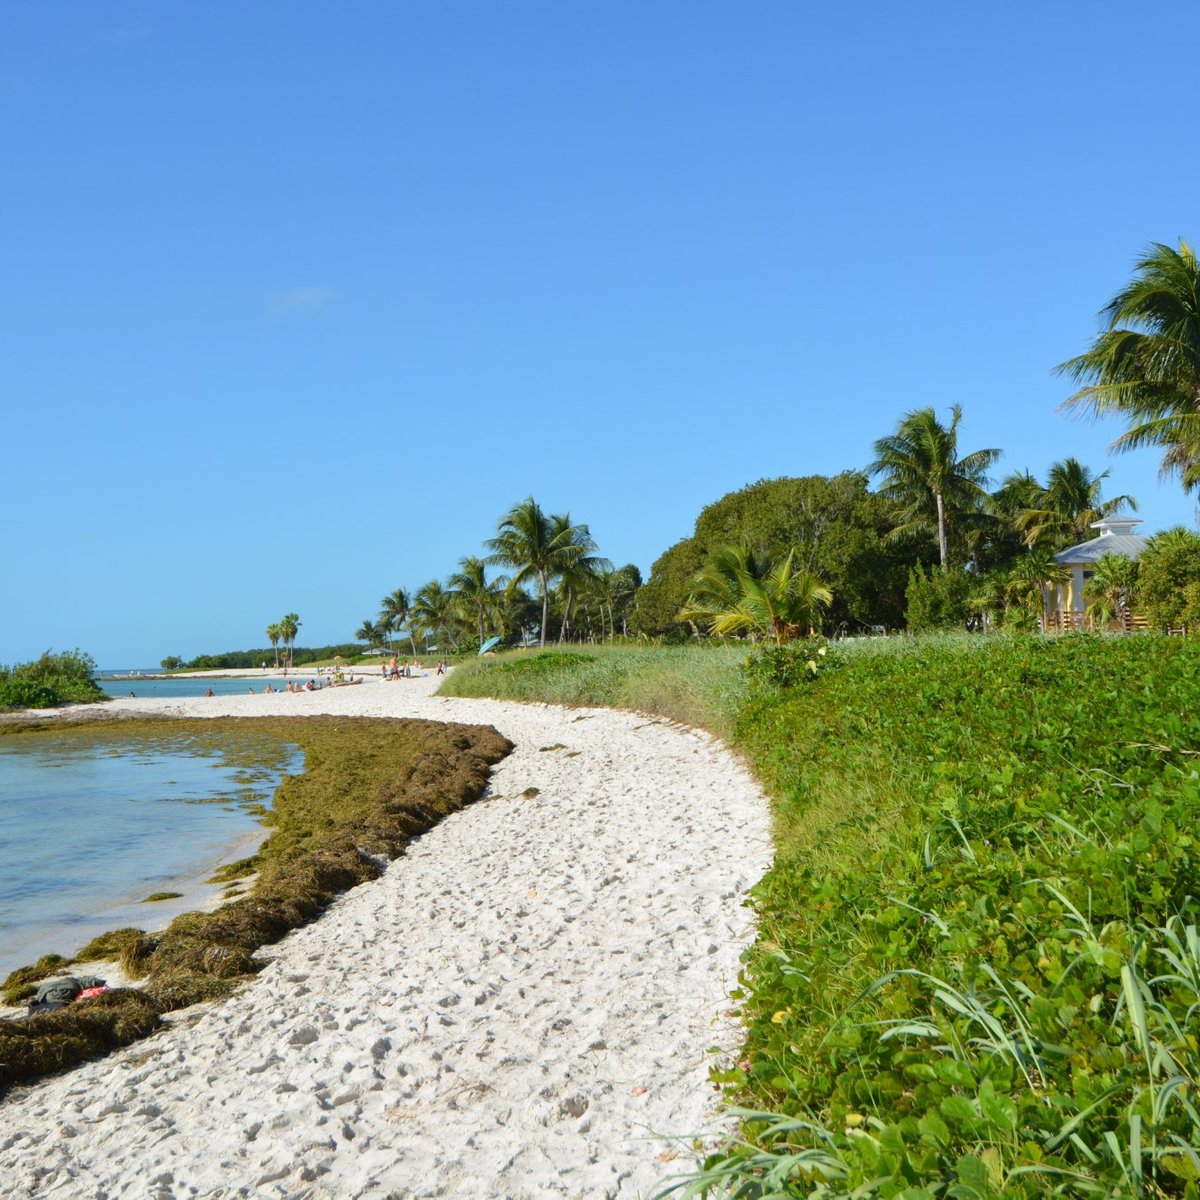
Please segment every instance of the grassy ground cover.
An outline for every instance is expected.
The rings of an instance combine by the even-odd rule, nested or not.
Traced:
[[[573,705],[612,707],[657,713],[679,722],[702,727],[726,736],[749,691],[738,669],[746,655],[746,648],[733,646],[693,647],[590,646],[581,650],[520,651],[493,658],[474,659],[456,668],[442,686],[439,695],[478,696]]]
[[[775,800],[778,860],[754,896],[762,927],[744,974],[748,1040],[739,1065],[719,1078],[748,1110],[746,1143],[710,1160],[706,1174],[679,1184],[683,1195],[958,1197],[1072,1195],[1195,1197],[1200,1176],[1200,951],[1196,820],[1200,807],[1200,642],[1159,638],[1071,638],[883,640],[832,649],[808,684],[742,692],[728,730]],[[558,699],[572,690],[563,677],[596,664],[562,662],[524,669],[530,698]],[[498,671],[456,682],[483,691]],[[632,663],[620,681],[620,695],[635,693]],[[536,686],[541,676],[555,678],[554,698]],[[719,694],[732,699],[739,688],[727,680]],[[646,674],[664,669],[650,657]]]
[[[97,998],[25,1020],[0,1022],[0,1091],[14,1082],[27,1081],[154,1032],[164,1012],[225,995],[260,968],[253,951],[315,918],[337,894],[378,875],[409,839],[481,795],[491,766],[509,752],[512,746],[491,727],[451,725],[415,720],[315,717],[153,721],[138,720],[46,725],[45,735],[106,739],[228,739],[240,743],[250,770],[254,741],[298,745],[306,758],[304,774],[285,777],[264,820],[271,834],[257,855],[221,872],[223,879],[254,873],[253,889],[214,912],[184,914],[159,933],[127,928],[99,937],[72,956],[77,963],[116,958],[133,977],[145,979],[142,989],[115,989]],[[37,981],[62,972],[69,960],[50,953],[4,980],[4,999],[13,1004],[33,993]],[[40,736],[38,727],[6,726],[0,736]]]

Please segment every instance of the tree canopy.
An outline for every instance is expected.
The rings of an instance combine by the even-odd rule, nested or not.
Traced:
[[[1100,314],[1105,327],[1084,353],[1061,364],[1055,370],[1085,384],[1065,404],[1094,416],[1116,415],[1125,419],[1128,429],[1112,443],[1112,449],[1119,452],[1149,445],[1163,449],[1162,473],[1178,475],[1186,491],[1200,486],[1200,264],[1191,245],[1182,239],[1177,248],[1153,242],[1135,265],[1134,278],[1111,299]]]

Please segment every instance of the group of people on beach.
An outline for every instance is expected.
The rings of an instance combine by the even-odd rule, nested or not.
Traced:
[[[382,668],[382,677],[385,681],[403,678],[411,678],[415,669],[419,671],[422,665],[417,659],[401,664],[394,655],[387,665]]]

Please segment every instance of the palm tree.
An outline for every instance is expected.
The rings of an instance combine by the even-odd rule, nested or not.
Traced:
[[[611,562],[594,555],[597,546],[586,524],[572,525],[569,514],[551,515],[552,543],[555,547],[554,562],[563,604],[563,616],[559,637],[560,642],[565,640],[569,628],[575,599],[580,591],[585,590],[600,571],[611,570]]]
[[[512,508],[499,522],[496,536],[485,543],[490,551],[489,562],[514,568],[511,585],[519,585],[528,580],[536,580],[542,605],[540,645],[545,646],[547,630],[550,584],[578,561],[579,549],[575,540],[577,535],[591,543],[586,526],[571,526],[569,518],[548,516],[531,496]]]
[[[791,550],[780,564],[757,576],[748,569],[739,570],[731,580],[720,570],[710,577],[715,586],[709,593],[708,607],[703,607],[694,594],[680,614],[680,619],[697,620],[708,625],[710,633],[720,636],[739,633],[756,633],[782,644],[803,636],[819,623],[821,613],[832,600],[832,593],[813,572],[795,566],[796,550]],[[723,567],[728,568],[740,557],[749,566],[758,566],[746,550],[723,552]],[[718,609],[718,595],[730,584],[726,599],[734,602]]]
[[[273,648],[275,657],[275,667],[277,671],[279,667],[279,644],[283,636],[281,628],[279,623],[273,623],[266,628],[265,633]]]
[[[1137,561],[1118,554],[1105,554],[1096,561],[1092,574],[1084,586],[1084,599],[1087,603],[1086,614],[1091,620],[1095,629],[1102,629],[1116,619],[1123,617],[1130,607],[1130,598],[1137,579],[1138,567]]]
[[[398,632],[408,616],[411,604],[409,594],[402,588],[397,588],[382,599],[378,625],[386,640],[391,634]],[[397,651],[394,637],[392,643],[393,654]]]
[[[1050,466],[1047,484],[1028,506],[1016,513],[1016,523],[1024,533],[1026,544],[1032,546],[1044,543],[1060,548],[1086,539],[1090,525],[1124,506],[1137,510],[1137,502],[1131,495],[1122,495],[1106,501],[1102,499],[1102,483],[1111,473],[1106,470],[1097,475],[1072,456]]]
[[[485,641],[485,629],[487,620],[494,617],[501,602],[507,579],[502,576],[488,582],[486,575],[487,562],[476,556],[468,556],[459,559],[459,570],[450,577],[448,584],[464,614],[476,622],[479,645]]]
[[[770,563],[745,545],[736,547],[723,547],[714,552],[706,566],[693,578],[688,598],[675,619],[694,624],[710,626],[717,615],[736,608],[745,593],[745,578],[760,581],[770,573]]]
[[[293,612],[285,615],[278,623],[281,636],[285,646],[288,650],[288,667],[294,666],[294,642],[301,624],[297,614]]]
[[[453,622],[457,606],[455,594],[444,587],[439,580],[431,580],[418,590],[413,599],[410,611],[411,624],[424,633],[426,642],[430,633],[437,637],[444,633],[452,643],[451,626]]]
[[[871,475],[882,476],[880,494],[897,506],[898,523],[890,536],[899,537],[936,529],[941,567],[948,571],[948,530],[961,515],[981,510],[987,502],[987,472],[1000,456],[999,449],[979,450],[958,458],[957,437],[962,411],[960,404],[952,407],[949,427],[939,424],[932,406],[908,412],[900,421],[894,434],[874,442],[875,460],[866,468]]]
[[[386,633],[368,618],[362,624],[354,635],[355,639],[363,642],[370,648],[377,646],[382,642],[386,641]]]
[[[1071,577],[1069,569],[1057,562],[1052,552],[1046,547],[1037,547],[1018,557],[1009,571],[1005,585],[1005,594],[1009,602],[1026,612],[1043,611],[1047,608],[1047,587],[1068,583]]]
[[[1109,448],[1119,452],[1145,446],[1163,447],[1162,475],[1178,474],[1186,492],[1200,485],[1200,265],[1191,244],[1181,239],[1178,248],[1152,242],[1135,265],[1135,278],[1112,298],[1100,314],[1106,326],[1086,352],[1059,365],[1055,371],[1087,384],[1065,402],[1068,407],[1079,408],[1096,417],[1115,414],[1124,418],[1129,427]]]

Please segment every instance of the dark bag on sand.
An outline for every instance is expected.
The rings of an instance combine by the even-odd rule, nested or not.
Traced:
[[[28,1005],[30,1015],[55,1011],[71,1004],[84,989],[104,986],[105,980],[95,977],[67,977],[46,981],[39,986],[34,998]]]

